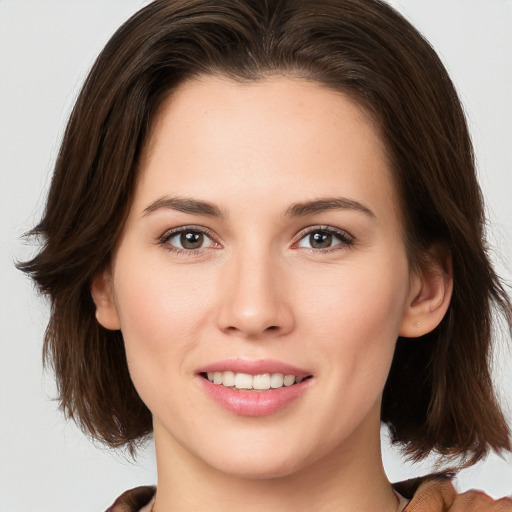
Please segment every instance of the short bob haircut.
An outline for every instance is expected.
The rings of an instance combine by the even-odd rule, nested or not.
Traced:
[[[397,12],[380,0],[156,0],[129,19],[112,37],[93,66],[74,107],[60,149],[44,215],[32,233],[43,240],[38,254],[30,261],[18,264],[51,300],[51,315],[45,337],[44,358],[55,370],[61,407],[84,431],[113,447],[126,446],[133,452],[152,430],[152,415],[135,390],[128,371],[121,332],[104,330],[97,322],[90,289],[92,278],[108,265],[130,207],[142,153],[160,104],[182,83],[202,75],[221,75],[237,81],[259,81],[275,76],[307,79],[349,96],[369,114],[385,145],[392,167],[403,220],[405,244],[412,269],[423,268],[432,257],[450,260],[454,282],[453,296],[446,317],[433,332],[413,341],[399,338],[382,405],[382,421],[389,426],[394,442],[401,443],[411,458],[420,459],[433,450],[450,457],[461,456],[463,463],[472,464],[490,450],[510,449],[510,433],[494,393],[489,370],[493,316],[500,311],[511,326],[511,303],[485,252],[483,199],[476,179],[473,152],[463,110],[447,72],[429,43]]]

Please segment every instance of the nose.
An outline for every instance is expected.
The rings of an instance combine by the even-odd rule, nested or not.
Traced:
[[[241,252],[231,258],[223,274],[219,289],[220,306],[218,312],[218,326],[223,332],[253,339],[271,336],[281,336],[288,333],[293,329],[295,324],[287,283],[288,279],[282,265],[269,255],[259,254],[248,255]]]

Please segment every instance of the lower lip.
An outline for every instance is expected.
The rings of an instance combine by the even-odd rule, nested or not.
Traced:
[[[214,401],[225,409],[236,414],[244,416],[261,416],[273,414],[283,409],[304,394],[308,387],[312,379],[310,378],[288,387],[284,386],[280,388],[261,391],[238,390],[213,383],[203,377],[198,376],[200,383],[205,391]]]

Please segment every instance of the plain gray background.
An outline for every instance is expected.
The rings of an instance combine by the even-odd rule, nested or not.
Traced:
[[[0,372],[0,512],[87,512],[104,510],[120,492],[137,485],[156,483],[154,456],[151,446],[133,463],[123,456],[93,445],[71,424],[64,421],[53,399],[55,392],[51,376],[42,371],[40,354],[43,333],[47,318],[47,305],[35,294],[30,281],[13,268],[13,260],[27,258],[35,250],[20,241],[20,235],[36,223],[40,215],[63,128],[72,103],[93,60],[112,33],[126,18],[147,2],[139,0],[0,0],[0,311],[1,317]],[[487,201],[490,224],[489,238],[496,251],[492,253],[499,271],[511,283],[512,227],[512,152],[512,0],[399,0],[393,2],[427,37],[438,51],[451,73],[466,108],[477,154],[480,180]],[[461,491],[473,487],[482,488],[495,497],[512,495],[512,456],[493,456],[460,475],[456,483]],[[502,342],[497,346],[495,376],[508,416],[512,421],[512,357],[503,340],[507,334],[501,333]],[[387,444],[383,431],[385,466],[392,481],[431,471],[432,458],[420,465],[405,464]]]

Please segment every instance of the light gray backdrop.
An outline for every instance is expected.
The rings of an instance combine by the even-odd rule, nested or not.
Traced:
[[[19,237],[39,219],[64,124],[79,87],[95,57],[115,29],[131,14],[146,3],[140,0],[0,0],[0,343],[0,512],[87,512],[104,510],[120,492],[134,486],[156,482],[154,455],[150,446],[134,465],[122,456],[93,446],[73,425],[65,423],[52,398],[55,394],[51,376],[42,372],[40,351],[48,311],[44,301],[36,296],[29,281],[13,268],[13,259],[25,259],[34,249],[24,246]],[[495,261],[502,274],[511,282],[512,226],[512,122],[512,0],[399,0],[392,3],[410,18],[435,46],[451,72],[466,107],[477,153],[481,183],[487,200],[491,228],[490,239],[497,249]],[[457,483],[460,490],[478,486],[496,497],[512,494],[512,457],[492,455],[481,464],[462,473]],[[508,414],[511,419],[512,358],[502,342],[497,351],[496,378]],[[384,431],[386,468],[391,479],[402,479],[431,470],[431,460],[416,466],[405,464],[387,444]]]

